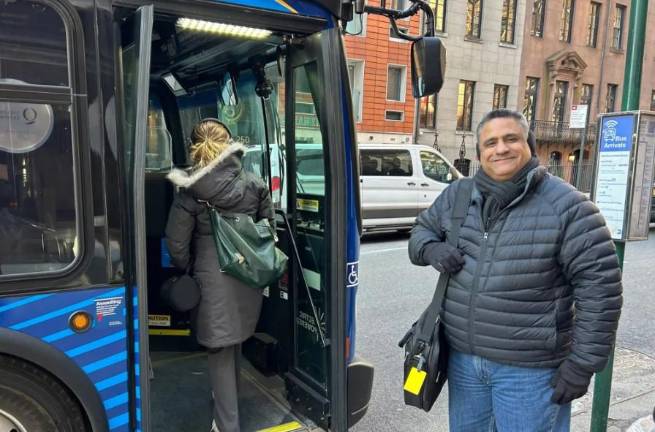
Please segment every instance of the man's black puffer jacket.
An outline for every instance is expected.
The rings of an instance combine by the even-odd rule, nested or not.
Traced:
[[[614,340],[622,303],[621,273],[609,231],[596,206],[573,187],[539,167],[531,172],[523,194],[502,211],[486,230],[482,227],[481,194],[474,188],[468,213],[460,232],[458,247],[463,252],[465,263],[462,270],[451,276],[444,306],[443,320],[449,345],[457,351],[478,355],[497,362],[525,367],[556,367],[567,357],[590,373],[604,368]],[[443,241],[451,226],[451,213],[460,180],[446,189],[430,207],[419,215],[409,243],[409,256],[414,265],[427,265],[422,256],[426,243]]]

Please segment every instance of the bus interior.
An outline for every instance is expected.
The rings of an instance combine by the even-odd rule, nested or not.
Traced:
[[[242,432],[257,431],[282,425],[283,430],[310,430],[329,426],[329,352],[326,332],[330,293],[324,277],[326,266],[325,169],[315,169],[309,194],[297,173],[299,157],[285,148],[290,143],[313,143],[311,161],[323,167],[325,160],[320,104],[324,87],[319,82],[315,56],[320,57],[320,49],[314,49],[322,26],[303,35],[284,30],[247,29],[227,20],[221,24],[158,13],[155,9],[149,48],[150,54],[145,162],[145,239],[146,243],[150,374],[150,429],[160,432],[210,430],[212,406],[205,350],[195,342],[193,312],[174,312],[159,294],[163,283],[181,272],[171,266],[164,239],[168,213],[175,191],[166,176],[173,167],[190,168],[188,153],[191,129],[201,118],[218,118],[230,128],[233,138],[248,147],[243,167],[259,174],[270,187],[275,205],[279,246],[290,257],[288,271],[278,283],[263,290],[264,302],[255,335],[243,344],[240,383],[240,412]],[[133,11],[125,9],[116,12],[117,58],[119,129],[123,135],[125,166],[131,166],[139,144],[134,137],[137,126],[138,70],[145,61],[142,24]],[[302,47],[302,55],[292,56],[292,47]],[[277,154],[271,169],[270,152]]]

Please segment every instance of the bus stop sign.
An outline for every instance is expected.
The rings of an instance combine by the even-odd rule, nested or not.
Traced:
[[[601,115],[600,121],[593,191],[592,198],[605,218],[613,240],[621,241],[630,240],[643,240],[648,238],[651,198],[655,158],[655,112],[636,111]]]

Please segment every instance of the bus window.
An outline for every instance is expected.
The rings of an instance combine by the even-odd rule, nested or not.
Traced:
[[[0,9],[0,82],[7,79],[17,79],[32,84],[63,86],[69,86],[67,42],[65,25],[61,18],[55,10],[49,6],[40,2],[22,0],[15,2],[2,2]]]
[[[34,103],[44,96],[35,91],[29,102],[0,97],[0,275],[11,275],[59,271],[69,266],[78,254],[78,208],[76,203],[74,142],[72,132],[71,100],[64,98],[58,103]],[[68,56],[65,24],[55,10],[46,5],[30,1],[0,3],[0,84],[21,87],[22,92],[29,95],[33,84],[46,84],[60,87],[52,90],[70,92],[68,77]]]
[[[150,98],[148,117],[148,128],[146,158],[146,171],[152,171],[169,170],[172,165],[172,139],[170,133],[167,129],[163,111],[158,97],[154,96]]]

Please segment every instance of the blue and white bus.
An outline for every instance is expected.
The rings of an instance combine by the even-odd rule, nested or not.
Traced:
[[[360,230],[357,153],[346,65],[340,29],[354,8],[393,17],[429,11],[420,0],[403,12],[333,0],[169,0],[11,0],[0,2],[0,432],[206,431],[211,423],[210,394],[204,355],[193,337],[193,313],[173,312],[160,297],[161,286],[175,274],[163,242],[163,232],[174,189],[164,178],[173,166],[186,167],[190,128],[201,118],[216,117],[228,124],[236,138],[270,156],[270,148],[283,149],[275,179],[271,177],[269,157],[250,165],[268,181],[276,199],[280,245],[290,257],[288,272],[276,285],[268,287],[257,333],[243,347],[240,400],[243,431],[346,430],[365,414],[370,398],[374,367],[355,356],[355,318]],[[412,54],[415,96],[427,95],[440,87],[444,51],[436,38],[426,37],[415,43]],[[320,187],[304,188],[295,143],[319,144],[310,161],[323,167]]]

